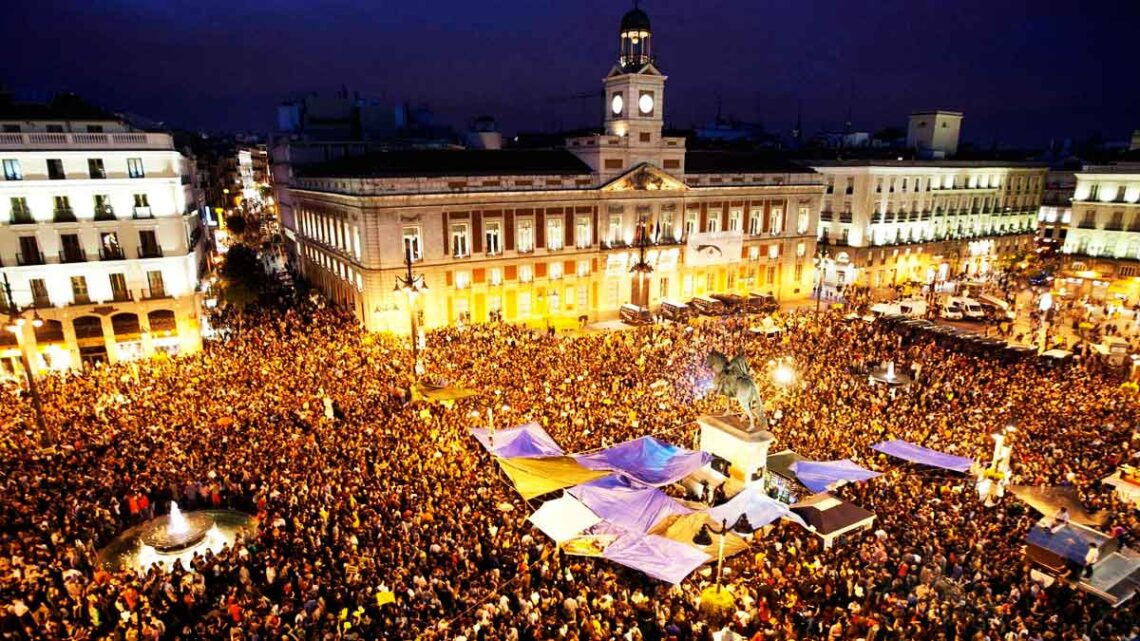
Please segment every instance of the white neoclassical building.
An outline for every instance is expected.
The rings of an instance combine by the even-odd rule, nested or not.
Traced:
[[[1076,174],[1076,184],[1071,205],[1072,211],[1062,251],[1068,256],[1069,280],[1080,292],[1098,300],[1109,300],[1135,305],[1140,303],[1140,162],[1105,166],[1090,166]]]
[[[415,299],[416,312],[427,327],[500,318],[513,322],[571,324],[582,318],[615,318],[621,305],[633,302],[652,309],[665,299],[684,301],[703,294],[764,292],[785,301],[811,295],[816,229],[823,184],[816,171],[761,154],[690,151],[684,139],[663,135],[667,78],[654,62],[652,28],[647,14],[635,8],[624,16],[619,29],[617,61],[603,80],[605,98],[602,133],[567,140],[564,148],[536,150],[433,150],[370,153],[297,168],[286,194],[294,215],[281,219],[297,242],[300,270],[334,300],[354,310],[368,329],[407,332],[410,320],[406,297],[393,288],[408,256],[429,290]]]
[[[198,285],[203,262],[202,233],[192,200],[189,162],[174,147],[170,134],[142,132],[73,98],[60,98],[47,105],[0,101],[0,273],[0,308],[6,314],[13,302],[25,319],[16,332],[0,332],[0,372],[17,373],[21,348],[26,350],[33,370],[60,370],[95,362],[131,359],[159,352],[186,353],[201,348]]]

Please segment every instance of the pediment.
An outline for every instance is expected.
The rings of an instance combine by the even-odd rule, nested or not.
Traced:
[[[625,75],[645,75],[665,77],[663,73],[651,63],[649,63],[636,70],[630,71],[624,69],[619,65],[614,65],[604,79],[608,79]]]
[[[601,190],[605,192],[636,191],[680,191],[687,190],[688,186],[681,180],[657,167],[648,163],[643,163],[602,186]]]

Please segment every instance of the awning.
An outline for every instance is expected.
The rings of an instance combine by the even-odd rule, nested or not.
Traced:
[[[537,423],[533,422],[511,428],[495,430],[492,437],[491,431],[481,428],[476,428],[469,430],[486,450],[498,456],[507,458],[519,457],[558,456],[563,455],[563,450],[543,428]],[[493,453],[491,446],[492,441],[494,445]]]
[[[619,539],[609,546],[602,555],[605,558],[639,571],[649,576],[675,585],[679,584],[694,570],[709,560],[710,556],[691,546],[661,536],[631,533]]]
[[[711,461],[711,455],[705,452],[690,450],[669,444],[652,437],[646,436],[593,453],[576,455],[575,459],[589,469],[604,469],[618,471],[644,484],[657,486],[669,484],[683,478]]]
[[[873,449],[891,456],[912,462],[962,473],[967,472],[973,464],[973,459],[947,454],[901,440],[891,440],[871,446]]]
[[[562,497],[546,502],[527,519],[557,543],[562,543],[573,538],[602,520],[574,497],[564,494]]]
[[[803,460],[793,464],[792,469],[801,483],[813,492],[823,492],[828,489],[849,482],[866,481],[881,474],[864,468],[847,459],[820,462]]]
[[[521,457],[509,459],[503,458],[498,459],[499,464],[511,480],[518,492],[527,500],[565,488],[595,480],[605,476],[606,472],[586,469],[569,457],[546,457],[532,458]]]

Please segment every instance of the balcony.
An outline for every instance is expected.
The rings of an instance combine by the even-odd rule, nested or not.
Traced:
[[[140,290],[140,295],[142,300],[149,300],[167,298],[173,297],[166,291],[164,286],[157,287],[145,288]]]
[[[160,245],[140,245],[138,248],[138,256],[140,259],[149,258],[163,258],[163,251]]]
[[[842,213],[839,217],[839,223],[852,223],[852,213]]]
[[[44,258],[41,252],[37,251],[28,254],[20,253],[17,254],[17,262],[19,266],[40,265],[45,264]]]
[[[150,207],[148,206],[134,206],[132,217],[135,219],[153,219],[154,216]]]
[[[63,250],[59,252],[59,263],[79,263],[86,262],[86,256],[84,252],[80,251],[71,251]]]
[[[35,220],[29,210],[14,209],[11,213],[10,224],[16,225],[19,224],[35,224]]]
[[[94,221],[99,222],[113,221],[117,220],[112,206],[109,205],[105,205],[101,207],[96,207],[94,214]]]
[[[45,309],[52,308],[53,304],[51,301],[49,296],[45,295],[37,295],[33,294],[33,307],[41,309]]]
[[[100,260],[106,261],[123,260],[126,258],[125,253],[120,247],[102,247],[99,252]]]
[[[129,290],[118,290],[112,289],[112,296],[111,300],[114,302],[130,302],[134,300],[134,298]]]
[[[160,149],[169,150],[174,148],[171,136],[163,133],[69,133],[47,132],[31,132],[27,133],[0,133],[0,150],[15,150],[24,148],[45,149],[117,149],[121,150],[144,149]]]
[[[1107,231],[1124,231],[1124,226],[1122,222],[1110,222],[1103,228]]]
[[[73,296],[72,305],[84,305],[91,304],[91,300],[89,294],[74,294]]]
[[[1096,229],[1095,220],[1083,220],[1079,223],[1078,228],[1083,229]]]
[[[78,222],[73,210],[70,208],[58,208],[53,211],[53,222],[58,223],[71,223]]]

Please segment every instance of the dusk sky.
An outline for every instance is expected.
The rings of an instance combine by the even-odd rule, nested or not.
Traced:
[[[213,130],[271,130],[277,102],[300,91],[332,92],[344,86],[370,96],[430,105],[439,121],[462,127],[480,113],[494,116],[505,133],[598,125],[601,116],[598,100],[569,98],[575,94],[596,91],[616,56],[618,22],[631,3],[618,0],[362,2],[111,0],[96,3],[71,0],[17,0],[6,4],[0,32],[9,55],[0,77],[19,96],[46,96],[57,90],[72,90],[109,109],[140,114],[176,126]],[[723,113],[787,134],[801,102],[806,133],[841,128],[850,105],[858,131],[904,124],[909,111],[941,107],[965,111],[963,138],[988,146],[996,138],[1004,146],[1041,146],[1054,137],[1082,138],[1097,131],[1107,140],[1125,140],[1140,123],[1135,25],[1140,21],[1140,2],[880,0],[875,2],[831,0],[646,0],[641,7],[652,17],[658,66],[667,74],[667,123],[682,128],[711,121],[721,99]]]

